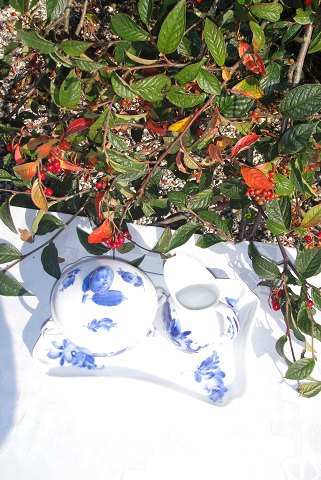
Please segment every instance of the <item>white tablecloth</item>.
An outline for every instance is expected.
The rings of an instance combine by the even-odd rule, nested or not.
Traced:
[[[248,480],[321,480],[321,395],[311,399],[300,398],[293,388],[293,383],[282,380],[286,367],[275,351],[275,342],[285,330],[281,314],[271,311],[267,304],[268,290],[257,286],[258,279],[251,269],[247,253],[247,244],[219,244],[208,250],[197,249],[192,238],[181,250],[197,257],[208,267],[222,268],[232,278],[241,278],[260,296],[261,306],[249,344],[247,368],[248,382],[245,394],[224,407],[217,407],[163,387],[146,382],[123,378],[48,377],[42,373],[31,356],[32,349],[39,335],[42,323],[50,316],[49,301],[50,292],[55,280],[43,271],[40,260],[40,251],[31,256],[12,269],[13,273],[35,297],[0,297],[0,475],[2,480],[104,480],[225,479],[240,478]],[[88,220],[78,217],[55,241],[60,257],[66,260],[61,267],[87,255],[77,239],[76,225],[90,232]],[[0,232],[1,241],[10,242],[25,253],[39,245],[51,235],[37,236],[33,245],[24,242],[1,223]],[[135,238],[142,246],[153,246],[162,230],[151,227],[130,227]],[[36,212],[12,207],[14,221],[17,228],[30,228]],[[141,268],[155,272],[161,272],[162,262],[158,255],[147,253]],[[136,247],[125,259],[135,259],[146,253]],[[272,256],[277,254],[277,248],[261,245],[262,250]],[[63,220],[68,220],[69,215],[58,215]]]

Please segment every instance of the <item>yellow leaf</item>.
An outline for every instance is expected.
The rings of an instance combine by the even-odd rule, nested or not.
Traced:
[[[40,209],[46,211],[48,211],[48,204],[42,187],[37,178],[32,185],[31,193],[31,197],[35,205]]]
[[[232,75],[228,69],[224,68],[222,68],[221,74],[222,72],[222,77],[225,82],[231,79]]]
[[[184,150],[183,162],[187,168],[194,169],[199,169],[199,166],[189,154]]]
[[[30,162],[18,165],[17,165],[13,167],[14,171],[24,180],[28,180],[32,178],[33,178],[37,171],[37,162]]]
[[[252,76],[248,76],[232,88],[232,93],[239,94],[243,95],[250,98],[257,99],[262,98],[264,95],[264,91],[260,86],[259,82],[256,78]]]
[[[170,126],[168,128],[169,131],[176,132],[182,132],[185,128],[189,122],[192,117],[193,116],[190,116],[176,122]]]
[[[18,228],[18,232],[19,230],[21,240],[29,243],[33,243],[33,239],[32,235],[29,230],[25,229],[22,229]]]

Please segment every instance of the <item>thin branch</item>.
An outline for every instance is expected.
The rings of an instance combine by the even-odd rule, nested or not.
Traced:
[[[68,33],[69,33],[69,28],[70,14],[72,6],[73,0],[67,0],[67,2],[64,14],[64,31]]]
[[[307,25],[303,39],[298,56],[296,61],[293,65],[289,70],[288,80],[292,87],[292,88],[299,84],[300,82],[305,59],[311,41],[314,25],[311,23]]]
[[[82,11],[80,20],[75,33],[77,37],[80,34],[81,30],[83,27],[87,10],[88,4],[88,0],[84,0],[84,3],[82,7]]]

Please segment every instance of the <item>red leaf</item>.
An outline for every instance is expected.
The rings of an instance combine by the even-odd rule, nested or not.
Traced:
[[[261,56],[257,53],[253,53],[255,54],[249,54],[244,58],[242,62],[245,67],[249,70],[252,71],[257,74],[261,74],[262,76],[266,76],[266,71]],[[246,53],[250,46],[248,43],[244,42],[240,42],[238,46],[239,57],[240,56],[241,57]]]
[[[106,192],[100,192],[96,194],[94,202],[96,213],[97,216],[99,220],[103,220],[102,210],[101,205],[102,198],[104,197],[105,193]]]
[[[178,168],[179,171],[186,174],[189,174],[189,172],[187,171],[182,163],[181,158],[181,152],[180,149],[177,153],[176,158],[176,164]]]
[[[157,133],[161,135],[165,135],[167,131],[167,127],[164,128],[164,124],[162,125],[158,125],[155,121],[150,118],[151,119],[148,119],[145,125],[145,126],[149,132]]]
[[[256,168],[246,167],[241,167],[240,171],[243,178],[247,186],[251,188],[258,189],[262,189],[273,190],[275,186],[274,182],[270,181],[260,170]]]
[[[66,151],[70,151],[71,147],[70,143],[64,139],[56,146],[61,150]]]
[[[239,140],[238,141],[232,149],[232,158],[236,157],[240,152],[247,149],[260,138],[260,135],[256,134],[251,134],[243,137]]]
[[[246,53],[250,46],[248,43],[244,42],[240,42],[238,45],[238,51],[240,59],[245,53]]]
[[[93,244],[100,243],[108,239],[113,237],[113,232],[111,228],[109,219],[108,219],[104,221],[102,225],[93,231],[88,237],[88,242],[89,244]]]
[[[93,122],[93,120],[84,118],[78,118],[74,120],[68,125],[66,132],[66,136],[72,135],[81,131],[89,127]]]

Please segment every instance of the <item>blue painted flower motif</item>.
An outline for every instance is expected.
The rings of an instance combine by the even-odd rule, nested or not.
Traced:
[[[66,277],[62,282],[62,288],[58,291],[62,292],[69,287],[74,284],[75,278],[77,274],[78,273],[80,272],[80,268],[76,268],[69,272]]]
[[[77,366],[81,368],[86,368],[90,370],[97,368],[99,368],[95,363],[94,357],[80,350],[72,344],[66,339],[65,339],[60,343],[56,341],[52,341],[52,344],[55,350],[50,350],[47,354],[48,358],[53,359],[59,359],[59,364],[62,366],[68,364],[73,366]]]
[[[100,320],[93,319],[91,322],[88,323],[87,327],[88,329],[94,331],[92,332],[96,332],[100,329],[107,330],[105,331],[110,331],[111,328],[117,328],[117,323],[113,322],[114,321],[109,318],[103,318]]]
[[[225,394],[228,390],[224,383],[225,373],[221,370],[219,366],[220,360],[218,355],[215,350],[212,355],[204,360],[197,368],[194,372],[195,381],[203,385],[204,390],[206,391],[210,400],[214,403],[221,403]]]
[[[180,323],[178,319],[172,317],[171,310],[169,303],[170,302],[166,302],[164,306],[164,325],[171,339],[175,345],[183,348],[189,352],[195,353],[209,344],[204,345],[200,345],[194,340],[188,337],[193,332],[189,331],[181,331],[181,327]]]
[[[143,285],[143,281],[141,277],[138,275],[131,272],[125,271],[120,268],[117,272],[125,282],[129,283],[136,287],[142,286]]]
[[[127,298],[120,291],[116,290],[110,290],[114,278],[114,274],[112,269],[108,267],[99,267],[88,274],[83,281],[82,288],[84,293],[82,299],[83,304],[89,297],[91,292],[94,294],[89,298],[95,303],[102,306],[116,306],[120,304],[120,303]]]
[[[231,309],[234,315],[228,316],[227,317],[228,323],[229,321],[229,326],[227,332],[228,336],[229,335],[230,339],[232,339],[238,334],[240,326],[238,317],[237,313],[237,309],[238,299],[231,298],[229,297],[225,297],[225,299],[228,305]]]

